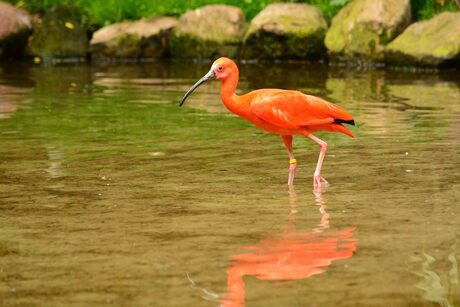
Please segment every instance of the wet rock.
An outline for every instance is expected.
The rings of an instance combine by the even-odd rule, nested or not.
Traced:
[[[282,3],[276,3],[268,6],[255,17],[251,22],[249,28],[244,37],[244,41],[240,55],[244,58],[318,58],[325,54],[324,37],[327,30],[327,23],[323,16],[322,12],[316,7],[306,4]]]
[[[17,8],[7,3],[0,2],[0,57],[18,57],[22,56],[27,45],[29,35],[32,33],[32,17],[25,11]]]
[[[168,54],[169,50],[168,40],[170,32],[177,23],[176,19],[168,17],[160,17],[147,20],[129,21],[113,24],[103,28],[95,32],[90,43],[90,47],[93,57],[106,57],[157,58],[162,57]]]
[[[47,12],[43,17],[31,40],[31,53],[44,57],[87,57],[89,41],[87,33],[87,26],[85,22],[85,18],[79,8],[71,5],[60,5]]]
[[[238,49],[247,26],[246,18],[242,11],[237,7],[226,5],[209,5],[190,11],[181,16],[178,25],[173,31],[170,37],[170,44],[172,57],[189,58],[208,59],[223,55],[232,57],[236,56]]]
[[[449,12],[445,12],[436,16],[430,20],[417,22],[408,27],[404,32],[388,45],[385,51],[385,57],[387,62],[399,64],[430,66],[437,66],[448,65],[454,62],[454,64],[460,64],[460,12],[453,13]]]
[[[383,60],[383,56],[384,46],[405,29],[410,22],[411,18],[410,0],[355,0],[346,5],[333,19],[331,26],[326,35],[325,44],[330,54],[332,59],[340,60],[377,61]]]

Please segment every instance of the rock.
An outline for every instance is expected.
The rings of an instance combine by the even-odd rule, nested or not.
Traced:
[[[32,33],[32,17],[26,12],[11,5],[11,4],[0,2],[0,57],[18,57],[22,56],[27,45],[29,35]]]
[[[330,54],[332,59],[346,60],[382,61],[383,57],[384,46],[405,29],[410,22],[411,18],[410,0],[355,0],[346,5],[333,19],[331,26],[326,35],[325,44]]]
[[[405,31],[388,45],[385,51],[385,60],[391,63],[430,66],[441,66],[455,62],[460,63],[460,12],[446,12],[436,16],[430,20],[417,22],[408,27]]]
[[[59,57],[63,58],[70,57],[86,57],[88,50],[88,43],[87,26],[84,21],[84,18],[79,8],[71,5],[60,5],[47,12],[43,17],[38,27],[32,37],[31,44],[31,53],[44,57]]]
[[[323,16],[322,12],[316,7],[306,4],[282,3],[276,3],[268,6],[257,15],[251,22],[249,28],[244,37],[243,44],[240,55],[244,58],[284,58],[318,58],[325,54],[324,37],[327,30],[327,23]]]
[[[113,24],[103,28],[95,32],[91,41],[90,46],[93,57],[109,57],[158,58],[167,55],[169,51],[168,40],[170,32],[177,23],[176,19],[168,17],[160,17],[147,20],[129,21]]]
[[[178,25],[173,31],[170,37],[170,43],[171,53],[173,57],[188,58],[209,59],[223,55],[231,57],[236,57],[242,38],[247,26],[246,18],[241,9],[233,6],[225,5],[208,5],[192,11],[190,11],[181,16]]]

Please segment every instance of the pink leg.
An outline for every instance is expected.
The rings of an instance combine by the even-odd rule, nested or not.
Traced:
[[[329,184],[328,183],[324,178],[320,176],[322,164],[327,150],[327,143],[316,137],[311,134],[307,136],[320,145],[320,152],[318,162],[314,173],[313,184],[315,188],[321,187],[321,182],[323,182],[327,185]]]
[[[294,157],[292,149],[292,135],[281,135],[283,141],[288,151],[290,167],[289,166],[288,186],[292,186],[293,184],[295,174],[297,167],[296,159]]]

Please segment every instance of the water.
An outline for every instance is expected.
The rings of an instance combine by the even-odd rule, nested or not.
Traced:
[[[295,64],[241,65],[240,93],[265,86],[298,89],[339,103],[353,114],[359,126],[352,128],[357,138],[324,132],[316,134],[330,144],[322,174],[332,184],[320,193],[312,193],[312,176],[320,148],[309,139],[295,137],[294,148],[299,165],[294,190],[287,190],[288,158],[279,136],[267,134],[227,112],[220,102],[218,82],[203,86],[190,97],[185,108],[176,106],[185,91],[208,70],[208,65],[153,63],[140,65],[32,67],[17,64],[0,68],[0,300],[3,306],[45,305],[50,306],[110,305],[149,306],[378,306],[459,306],[460,214],[460,76],[458,72],[431,73],[387,71],[356,71]]]

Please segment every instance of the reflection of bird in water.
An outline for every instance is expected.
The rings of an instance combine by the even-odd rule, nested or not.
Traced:
[[[351,115],[343,108],[317,97],[304,94],[298,91],[275,89],[264,89],[253,91],[238,97],[235,92],[239,78],[239,71],[237,65],[231,60],[227,58],[220,58],[213,63],[209,72],[187,91],[180,103],[181,107],[186,99],[195,89],[208,80],[217,79],[221,81],[221,97],[224,104],[230,111],[247,120],[266,131],[280,135],[288,151],[290,162],[288,185],[292,186],[297,165],[292,150],[292,135],[302,135],[310,138],[320,146],[320,153],[313,180],[315,189],[320,187],[322,182],[328,183],[320,174],[327,147],[327,143],[311,134],[319,130],[342,133],[352,137],[353,135],[343,124],[355,125]]]
[[[320,193],[316,194],[316,201],[321,213],[321,223],[310,232],[297,232],[295,228],[296,196],[294,191],[290,191],[291,198],[291,212],[283,232],[269,234],[258,245],[242,247],[248,252],[233,255],[232,267],[227,270],[227,292],[222,301],[222,306],[244,306],[245,292],[244,276],[254,276],[260,280],[275,281],[281,281],[305,279],[317,274],[321,274],[335,260],[350,258],[356,249],[356,240],[352,237],[355,228],[351,227],[338,232],[323,232],[329,228],[329,215],[325,209],[325,205]]]

